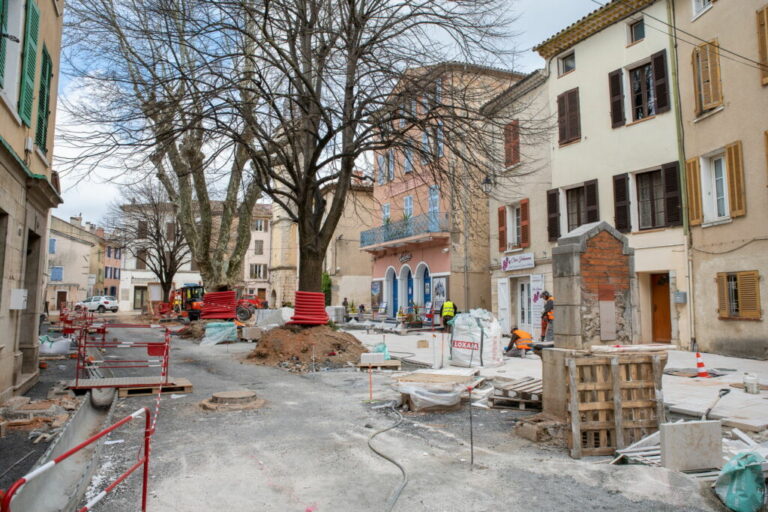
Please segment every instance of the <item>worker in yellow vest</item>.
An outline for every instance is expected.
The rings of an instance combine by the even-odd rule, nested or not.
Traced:
[[[531,334],[526,331],[523,331],[516,326],[511,329],[511,340],[509,344],[505,349],[505,354],[510,357],[520,355],[520,357],[525,357],[526,351],[531,350],[533,341]]]
[[[449,327],[449,323],[454,317],[456,315],[457,309],[454,303],[450,300],[446,300],[442,305],[441,310],[441,314],[444,330],[447,330]]]

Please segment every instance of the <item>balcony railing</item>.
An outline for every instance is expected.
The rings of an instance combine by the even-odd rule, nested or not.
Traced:
[[[435,212],[433,213],[427,213],[402,220],[389,222],[381,226],[361,232],[360,239],[361,248],[407,238],[420,235],[427,235],[430,233],[446,232],[450,230],[450,223],[448,213]]]

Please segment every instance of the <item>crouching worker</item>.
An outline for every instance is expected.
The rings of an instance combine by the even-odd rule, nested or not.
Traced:
[[[531,334],[518,328],[516,326],[511,329],[511,340],[509,344],[505,349],[505,355],[512,357],[516,356],[525,357],[527,351],[531,351],[533,340]]]

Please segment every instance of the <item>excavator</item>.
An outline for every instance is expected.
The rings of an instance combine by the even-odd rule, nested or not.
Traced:
[[[177,289],[172,291],[170,301],[174,311],[180,314],[181,318],[186,318],[190,321],[195,321],[200,319],[204,303],[205,290],[203,286],[195,283],[187,283]],[[249,295],[245,295],[237,301],[235,309],[232,313],[232,318],[241,321],[246,321],[252,317],[255,309],[262,309],[267,305],[256,296]]]

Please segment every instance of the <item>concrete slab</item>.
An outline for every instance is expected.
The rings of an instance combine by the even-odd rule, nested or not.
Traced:
[[[681,471],[720,468],[722,464],[722,427],[720,421],[692,421],[679,423],[665,423],[660,426],[661,465],[669,469]]]

